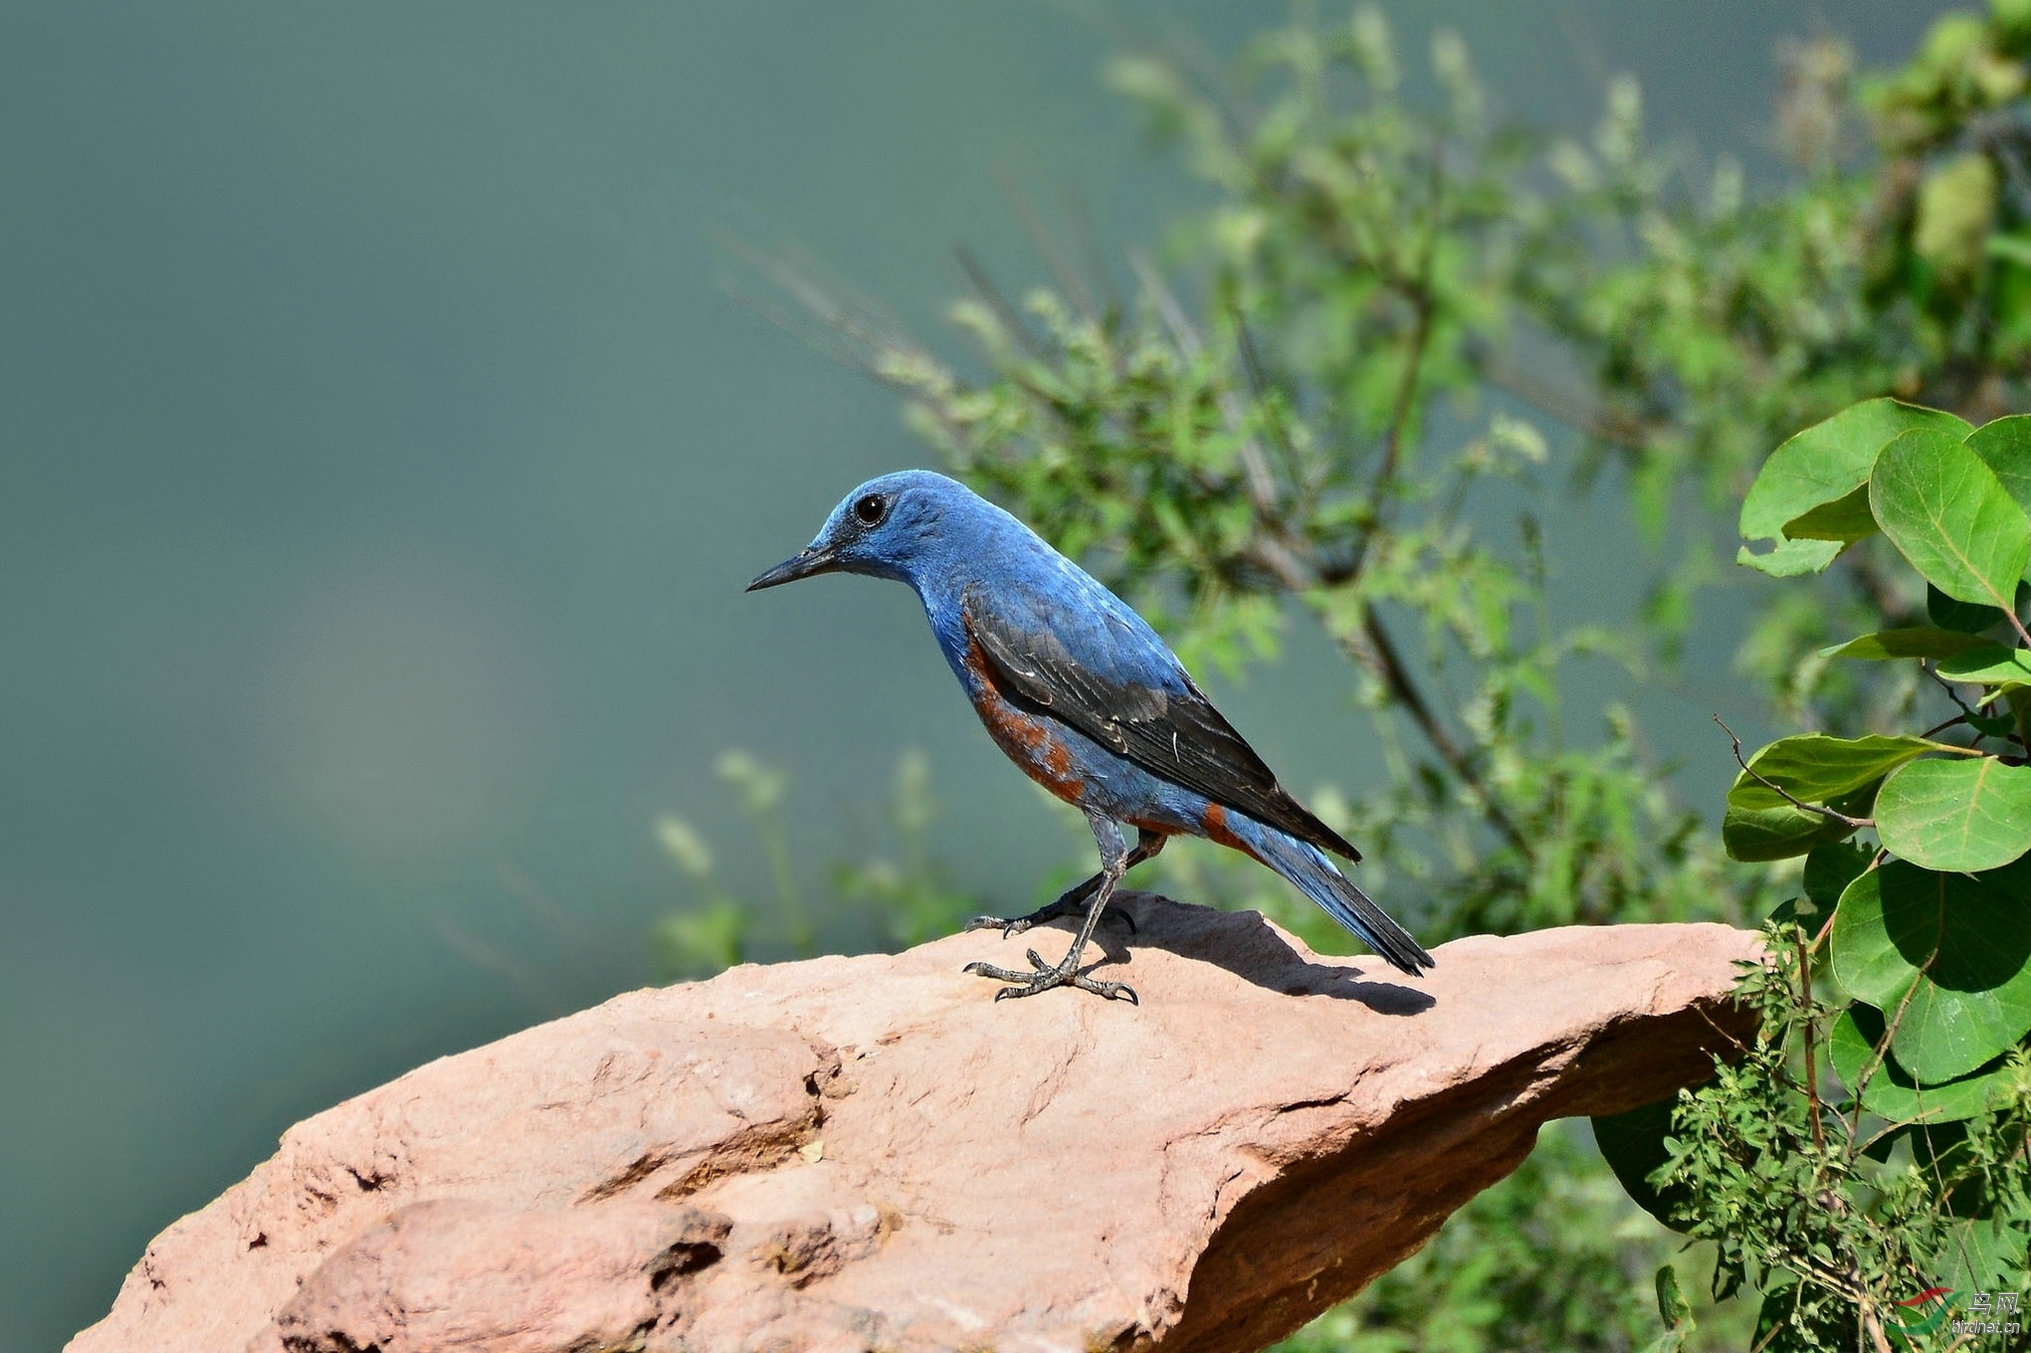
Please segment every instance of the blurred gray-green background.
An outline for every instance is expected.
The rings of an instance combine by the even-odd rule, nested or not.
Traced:
[[[1026,904],[1067,857],[1067,840],[975,726],[903,589],[841,578],[747,598],[745,580],[800,546],[839,495],[864,475],[929,458],[901,429],[892,399],[770,324],[721,285],[732,258],[718,236],[801,246],[928,335],[959,281],[950,246],[967,241],[1018,288],[1040,272],[1004,190],[1016,180],[1048,211],[1082,195],[1104,253],[1149,240],[1197,191],[1098,80],[1119,26],[1174,29],[1226,54],[1284,6],[1211,1],[1091,11],[1032,0],[766,0],[741,6],[26,2],[0,10],[0,1351],[49,1349],[103,1313],[149,1236],[246,1173],[290,1122],[414,1065],[650,980],[647,928],[684,890],[652,827],[667,812],[701,824],[736,879],[762,872],[711,762],[739,745],[793,771],[799,847],[817,861],[853,849],[900,747],[925,748],[944,804],[941,854],[978,896]],[[1836,29],[1871,63],[1908,52],[1935,6],[1737,1],[1683,7],[1459,1],[1392,12],[1409,53],[1440,23],[1459,28],[1508,112],[1570,130],[1590,125],[1611,72],[1639,75],[1653,128],[1760,164],[1780,36]],[[1367,732],[1321,642],[1298,633],[1289,661],[1221,697],[1289,782],[1360,784]],[[1639,589],[1633,538],[1607,499],[1553,522],[1559,575]],[[1692,746],[1707,712],[1750,705],[1717,650],[1642,707],[1667,750]],[[861,916],[820,913],[821,947],[875,944]]]

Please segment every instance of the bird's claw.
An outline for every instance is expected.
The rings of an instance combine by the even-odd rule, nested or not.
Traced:
[[[964,932],[1000,929],[1004,940],[1023,933],[1037,926],[1074,913],[1076,908],[1054,903],[1026,916],[1011,918],[982,915],[971,918],[961,927]],[[1131,934],[1137,932],[1135,919],[1125,909],[1111,908],[1102,915],[1102,922],[1118,919],[1128,927]]]
[[[1026,983],[1031,980],[1030,975],[1015,972],[982,962],[974,962],[964,966],[962,970],[965,974],[982,976],[1009,983]]]
[[[963,930],[968,932],[981,930],[1000,929],[1004,939],[1029,930],[1035,922],[1032,917],[1004,918],[986,915],[974,917],[965,923]]]
[[[1124,999],[1139,1006],[1139,995],[1125,983],[1094,979],[1064,963],[1048,966],[1033,949],[1026,954],[1037,971],[1022,973],[980,962],[968,964],[962,969],[965,973],[987,977],[1009,984],[995,994],[995,1000],[1018,999],[1060,986],[1069,986],[1110,999]]]

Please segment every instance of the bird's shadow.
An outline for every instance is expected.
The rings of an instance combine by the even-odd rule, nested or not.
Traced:
[[[1178,902],[1162,896],[1138,891],[1118,893],[1112,901],[1092,942],[1103,950],[1107,965],[1127,965],[1133,945],[1157,947],[1183,958],[1216,965],[1259,987],[1288,996],[1322,996],[1359,1002],[1383,1016],[1413,1016],[1436,1005],[1434,996],[1399,982],[1367,980],[1364,967],[1351,966],[1354,961],[1316,962],[1303,955],[1258,912],[1231,912]],[[1076,932],[1077,922],[1068,918],[1049,925]],[[1123,974],[1101,972],[1099,976],[1118,980]]]

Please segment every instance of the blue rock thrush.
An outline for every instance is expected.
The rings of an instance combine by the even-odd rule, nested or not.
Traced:
[[[861,484],[832,512],[810,547],[750,583],[752,591],[835,570],[900,580],[917,591],[941,649],[995,742],[1030,777],[1086,814],[1099,850],[1102,870],[1039,911],[1019,919],[976,918],[967,929],[1001,928],[1005,936],[1086,909],[1070,951],[1054,966],[1030,950],[1031,973],[972,963],[966,971],[1008,983],[996,997],[1028,996],[1063,984],[1112,998],[1137,999],[1124,983],[1095,980],[1079,968],[1079,959],[1116,885],[1129,868],[1156,855],[1173,834],[1197,835],[1243,852],[1283,876],[1395,967],[1416,976],[1433,958],[1327,859],[1326,849],[1358,862],[1357,850],[1293,798],[1202,692],[1167,645],[1134,610],[1014,517],[950,478],[926,471],[902,471]],[[1124,843],[1123,826],[1138,830],[1133,850]]]

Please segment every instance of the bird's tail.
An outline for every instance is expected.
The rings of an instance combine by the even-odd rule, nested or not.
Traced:
[[[1252,847],[1259,859],[1291,882],[1343,926],[1393,966],[1413,976],[1434,965],[1433,957],[1354,883],[1343,875],[1320,849],[1233,813],[1228,813],[1227,824]]]

